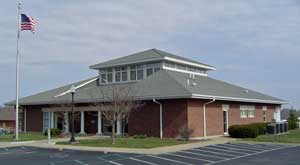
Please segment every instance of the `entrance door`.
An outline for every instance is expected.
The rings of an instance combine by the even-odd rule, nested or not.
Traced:
[[[228,134],[228,112],[229,106],[228,105],[224,105],[222,106],[223,112],[223,128],[224,134]]]

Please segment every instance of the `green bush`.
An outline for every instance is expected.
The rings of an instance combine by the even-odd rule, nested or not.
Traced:
[[[62,131],[56,128],[52,128],[51,127],[50,132],[51,137],[56,137],[60,136],[61,132]],[[47,136],[48,135],[48,131],[47,128],[44,132],[44,135]]]
[[[148,136],[144,135],[136,135],[132,136],[134,139],[144,139]]]
[[[259,135],[265,134],[268,123],[252,123],[254,124],[238,125],[234,125],[229,128],[229,133],[230,137],[237,138],[255,138]]]
[[[290,111],[290,114],[288,120],[288,128],[292,130],[292,129],[296,129],[297,127],[297,121],[298,121],[295,113],[297,112],[294,111]]]
[[[255,123],[251,124],[248,124],[255,127],[257,127],[258,131],[258,134],[261,135],[266,134],[266,129],[269,123]]]

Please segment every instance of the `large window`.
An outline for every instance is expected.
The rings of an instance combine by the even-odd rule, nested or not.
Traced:
[[[250,118],[254,118],[255,116],[255,106],[242,105],[241,104],[240,109],[241,118],[248,118],[246,117]]]

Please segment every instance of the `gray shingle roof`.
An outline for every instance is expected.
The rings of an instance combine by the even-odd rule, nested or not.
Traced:
[[[100,63],[90,66],[90,68],[95,69],[103,68],[107,67],[124,65],[131,64],[139,63],[142,62],[159,61],[166,60],[163,58],[167,57],[171,57],[172,58],[181,60],[198,64],[209,68],[214,69],[214,67],[209,65],[192,60],[179,56],[169,53],[156,49],[152,49],[148,50],[140,52],[130,55],[122,57],[108,61]]]
[[[162,70],[143,80],[136,82],[132,82],[124,84],[134,90],[135,99],[148,100],[155,98],[159,99],[182,98],[197,98],[210,99],[214,97],[218,100],[223,100],[247,102],[272,103],[275,104],[281,104],[286,103],[286,101],[264,94],[248,89],[234,85],[228,83],[204,76],[199,76],[195,75],[195,79],[193,80],[189,78],[189,74],[166,70]],[[58,88],[23,98],[19,101],[21,105],[42,104],[48,104],[64,102],[70,102],[70,94],[66,94],[59,97],[54,97],[68,90],[73,85],[77,86],[93,79],[93,78],[72,84],[71,84]],[[75,96],[75,102],[90,102],[95,99],[99,100],[103,100],[103,94],[109,94],[110,86],[112,85],[105,85],[97,86],[97,82],[94,81],[78,89]],[[13,101],[7,104],[14,104]],[[190,79],[188,84],[186,80]]]

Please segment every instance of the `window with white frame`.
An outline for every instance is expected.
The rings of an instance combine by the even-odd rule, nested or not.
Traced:
[[[127,81],[128,77],[127,79],[127,67],[116,67],[115,70],[115,82]]]
[[[266,122],[267,120],[267,106],[263,106],[262,110],[263,114],[263,122]]]
[[[240,112],[241,118],[247,118],[247,110],[245,109],[240,109]]]
[[[254,118],[255,116],[255,106],[242,105],[241,104],[240,109],[241,118],[248,118],[246,117],[250,118]]]

